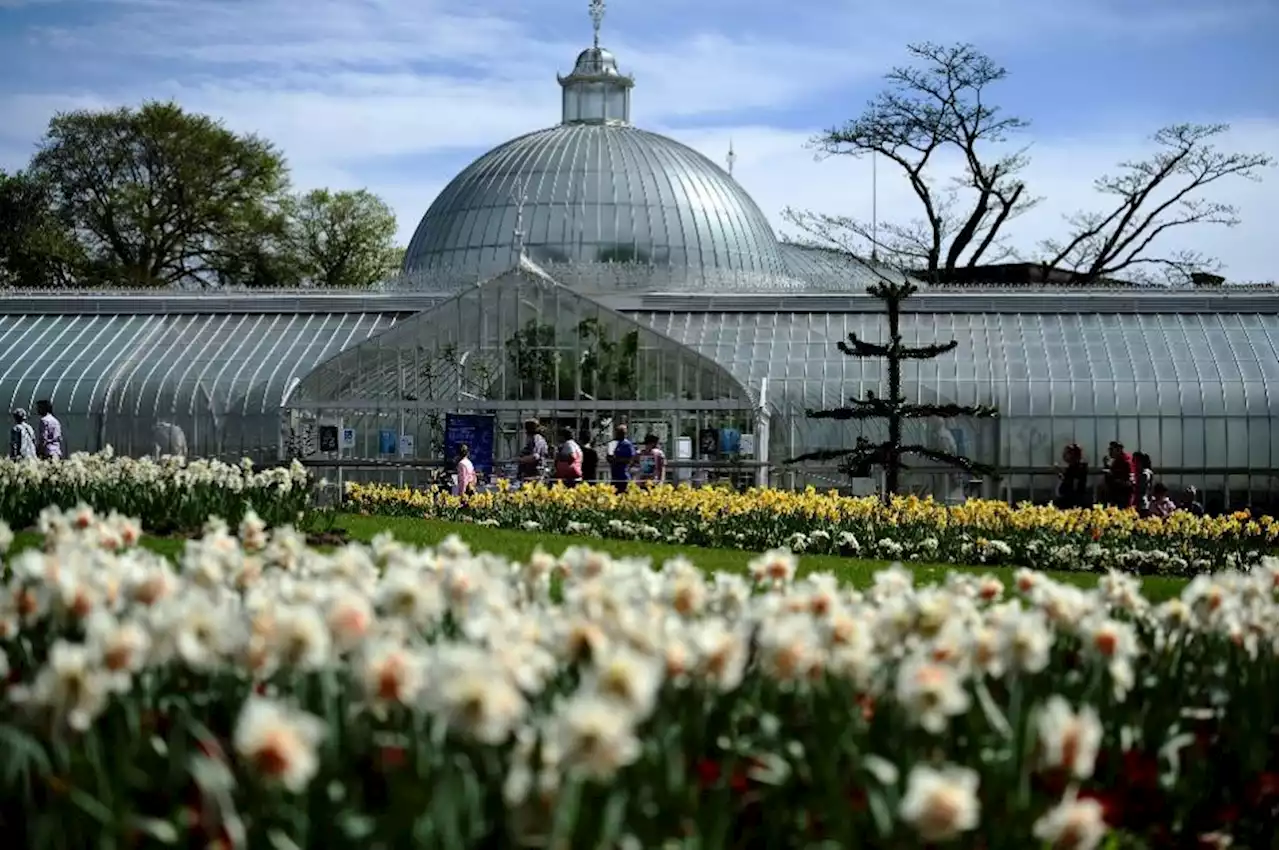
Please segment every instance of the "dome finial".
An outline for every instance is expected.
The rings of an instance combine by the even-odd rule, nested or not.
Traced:
[[[593,38],[593,46],[598,49],[600,45],[600,31],[606,8],[604,0],[590,0],[588,7],[593,26],[594,37]]]
[[[732,137],[729,142],[729,147],[726,160],[728,174],[732,177],[735,164],[737,160],[737,156],[734,150]]]
[[[600,30],[605,12],[605,0],[588,0],[588,10],[593,23],[594,37],[593,46],[581,52],[578,56],[572,73],[567,76],[556,76],[563,89],[562,123],[592,123],[626,125],[630,123],[630,88],[635,84],[631,78],[620,73],[614,55],[600,46]]]
[[[528,198],[526,181],[522,178],[518,178],[513,182],[510,196],[515,205],[516,216],[513,234],[513,246],[516,252],[517,260],[525,255],[525,233],[523,225],[524,214],[524,208]]]

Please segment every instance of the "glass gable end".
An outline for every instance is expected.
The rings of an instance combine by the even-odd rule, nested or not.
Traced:
[[[653,431],[666,443],[671,437],[696,435],[704,427],[732,427],[745,434],[752,431],[757,404],[748,391],[726,369],[672,340],[556,283],[525,260],[521,267],[465,291],[321,365],[299,384],[283,406],[293,429],[300,415],[354,430],[355,445],[347,447],[356,458],[406,452],[398,435],[409,435],[412,457],[443,459],[445,417],[449,412],[493,414],[499,431],[496,453],[507,460],[518,453],[522,421],[531,417],[598,438],[615,422],[628,422],[634,434]],[[390,453],[382,442],[384,430],[397,434],[397,448]]]

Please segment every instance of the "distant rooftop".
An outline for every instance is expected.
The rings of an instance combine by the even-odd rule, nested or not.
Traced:
[[[1091,290],[1138,289],[1156,291],[1166,290],[1177,291],[1208,289],[1233,289],[1242,287],[1254,290],[1277,287],[1275,283],[1230,283],[1222,276],[1201,272],[1191,274],[1192,280],[1185,284],[1168,284],[1130,281],[1107,277],[1086,280],[1076,271],[1030,262],[1018,262],[962,267],[946,272],[942,281],[930,285],[934,288],[990,289],[997,288],[1034,288],[1046,291],[1087,288]],[[913,276],[928,280],[929,274],[924,269],[910,272]]]

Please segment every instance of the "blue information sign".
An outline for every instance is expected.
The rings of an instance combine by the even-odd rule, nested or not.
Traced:
[[[380,454],[396,454],[398,447],[398,441],[396,432],[391,430],[384,429],[379,431],[379,450]]]
[[[495,418],[491,415],[447,413],[446,417],[445,434],[445,456],[451,463],[456,461],[458,446],[465,444],[469,446],[471,460],[477,472],[487,475],[493,474]]]
[[[741,434],[739,430],[731,428],[721,428],[719,432],[720,440],[720,453],[724,455],[736,455],[740,453],[741,443]]]

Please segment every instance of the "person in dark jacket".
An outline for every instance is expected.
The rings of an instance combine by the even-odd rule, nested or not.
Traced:
[[[1193,486],[1187,486],[1186,493],[1180,508],[1196,516],[1204,516],[1205,509],[1201,495],[1197,487]]]
[[[1071,443],[1064,448],[1062,455],[1063,464],[1058,471],[1060,479],[1055,504],[1059,508],[1070,509],[1087,507],[1090,501],[1088,486],[1088,466],[1082,449],[1077,443]]]
[[[546,440],[541,431],[541,425],[537,419],[529,419],[523,424],[527,442],[518,459],[518,477],[521,482],[528,482],[540,479],[543,465],[548,458],[549,448]]]
[[[1108,465],[1105,475],[1106,493],[1107,504],[1124,510],[1133,506],[1135,474],[1133,460],[1121,443],[1114,441],[1109,444]]]
[[[598,478],[599,462],[599,453],[592,444],[590,434],[585,431],[581,433],[580,443],[583,455],[582,462],[582,480],[589,484],[596,482]]]

